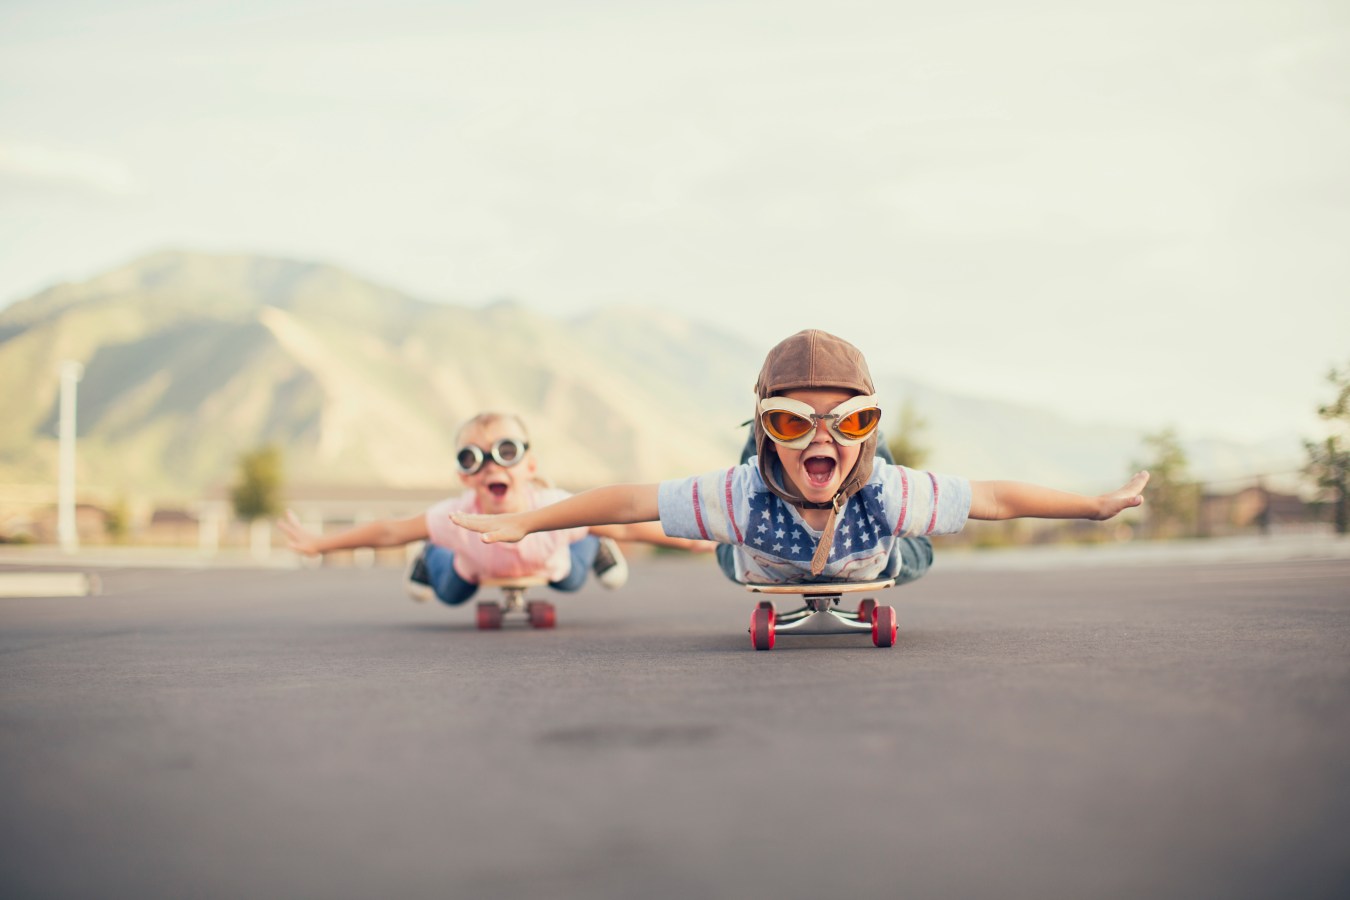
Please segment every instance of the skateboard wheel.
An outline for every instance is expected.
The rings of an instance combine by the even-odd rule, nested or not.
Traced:
[[[775,611],[774,604],[770,601],[760,601],[757,605],[757,609],[761,609],[768,610],[772,612]]]
[[[476,608],[476,617],[477,627],[481,630],[492,630],[502,628],[503,610],[497,602],[479,602]]]
[[[535,628],[553,628],[556,624],[556,613],[554,605],[545,601],[533,601],[527,604],[527,612],[530,624]]]
[[[872,622],[877,608],[877,604],[874,598],[865,598],[860,602],[857,613],[857,619],[861,622],[868,623]]]
[[[757,650],[771,650],[775,642],[774,614],[771,603],[766,610],[762,604],[753,611],[749,630],[751,635],[753,647]]]
[[[873,617],[872,635],[874,643],[877,647],[890,647],[894,645],[896,639],[897,629],[896,613],[894,608],[888,605],[876,607]]]

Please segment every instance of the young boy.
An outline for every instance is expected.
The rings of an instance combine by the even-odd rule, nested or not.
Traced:
[[[331,535],[316,535],[304,529],[292,511],[278,523],[293,551],[313,556],[338,549],[401,546],[417,540],[428,541],[409,570],[406,586],[414,598],[425,602],[434,596],[450,606],[467,602],[482,579],[545,575],[554,589],[574,592],[583,585],[588,571],[593,569],[602,585],[616,589],[627,580],[627,567],[614,539],[643,541],[693,549],[699,542],[666,537],[656,525],[647,524],[576,527],[533,536],[514,545],[490,546],[451,521],[451,513],[511,514],[535,509],[568,498],[568,492],[540,486],[536,456],[531,451],[523,420],[512,414],[485,412],[469,420],[458,430],[456,459],[460,480],[469,490],[464,495],[435,504],[425,513],[407,519],[374,521]]]
[[[1004,519],[1020,517],[1108,519],[1140,502],[1148,474],[1141,471],[1120,489],[1094,498],[1016,482],[966,480],[875,461],[881,410],[865,360],[852,344],[824,332],[809,329],[787,338],[770,351],[757,381],[754,433],[757,455],[741,465],[700,476],[656,484],[608,486],[585,492],[551,506],[504,515],[453,514],[454,522],[482,534],[488,543],[517,541],[536,532],[596,524],[659,521],[668,535],[716,541],[733,547],[730,554],[718,553],[725,572],[739,582],[771,583],[872,580],[894,577],[899,584],[922,576],[932,561],[928,535],[958,532],[968,519]]]

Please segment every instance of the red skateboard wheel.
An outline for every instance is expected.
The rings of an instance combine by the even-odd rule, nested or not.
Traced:
[[[770,609],[765,609],[762,605],[756,608],[752,615],[750,629],[752,644],[756,650],[771,650],[775,642],[774,612],[770,603]]]
[[[476,615],[477,627],[481,630],[493,630],[502,628],[503,614],[501,606],[495,602],[479,602],[476,609]]]
[[[890,647],[894,645],[898,629],[895,608],[885,605],[876,608],[872,622],[873,626],[872,633],[874,644],[878,647]]]
[[[556,611],[554,605],[545,601],[533,601],[527,604],[527,611],[530,623],[535,628],[554,628],[556,624]]]

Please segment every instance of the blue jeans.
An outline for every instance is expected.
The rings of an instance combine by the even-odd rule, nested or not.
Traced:
[[[902,566],[894,579],[897,586],[914,581],[926,574],[932,563],[933,555],[931,540],[925,536],[898,538],[892,550],[892,556],[899,556]],[[736,581],[733,545],[720,544],[714,549],[720,569],[729,580]]]
[[[478,589],[478,584],[464,580],[453,568],[453,552],[443,547],[427,543],[423,550],[423,560],[426,567],[429,583],[439,600],[448,605],[459,605],[469,600]],[[570,545],[571,568],[564,578],[550,583],[550,587],[562,591],[573,592],[582,588],[599,548],[599,539],[592,534]]]
[[[897,586],[914,581],[926,574],[932,563],[933,555],[931,540],[926,536],[899,538],[892,551],[893,558],[898,555],[902,564],[895,578]],[[733,545],[719,544],[715,552],[720,569],[729,580],[736,581]],[[875,457],[894,465],[894,459],[887,446],[883,435],[878,430],[878,439]],[[756,449],[752,430],[742,451],[741,460],[742,465],[755,454]]]

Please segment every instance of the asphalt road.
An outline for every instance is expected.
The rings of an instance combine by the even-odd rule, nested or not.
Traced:
[[[628,588],[561,596],[557,631],[476,632],[471,609],[418,605],[402,596],[395,570],[104,570],[102,597],[0,599],[0,893],[5,897],[865,898],[870,897],[1350,897],[1350,560],[1018,571],[942,569],[942,556],[928,579],[881,596],[900,610],[899,645],[882,651],[862,637],[782,638],[773,652],[753,652],[744,631],[755,599],[722,580],[708,559],[659,558],[637,562]]]

